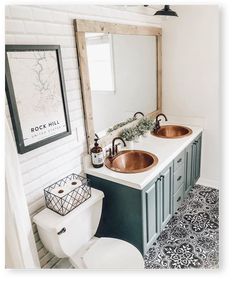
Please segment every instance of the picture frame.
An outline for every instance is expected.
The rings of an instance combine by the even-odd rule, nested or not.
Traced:
[[[18,153],[22,154],[30,151],[67,136],[71,134],[71,128],[65,86],[62,63],[61,51],[59,45],[5,45],[5,87],[13,129],[15,137]]]

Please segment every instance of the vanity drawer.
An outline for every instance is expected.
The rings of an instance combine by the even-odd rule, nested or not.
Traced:
[[[176,211],[181,204],[183,200],[184,192],[184,182],[179,189],[174,195],[173,201],[174,203],[174,212]]]
[[[184,151],[180,153],[174,160],[174,172],[176,172],[179,167],[184,164]]]
[[[183,163],[174,174],[174,193],[176,193],[184,181],[184,168]]]

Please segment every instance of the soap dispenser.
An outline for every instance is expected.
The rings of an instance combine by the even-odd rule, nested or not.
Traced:
[[[94,142],[95,140],[94,146],[91,150],[91,160],[93,167],[98,168],[102,167],[104,163],[104,156],[102,147],[99,146],[98,142],[99,138],[97,134],[95,134],[96,139],[95,137]]]

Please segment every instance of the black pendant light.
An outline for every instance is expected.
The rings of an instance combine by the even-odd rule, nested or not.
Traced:
[[[170,9],[170,5],[165,5],[163,9],[162,10],[158,10],[154,15],[161,16],[174,16],[178,17],[177,13],[174,11]]]

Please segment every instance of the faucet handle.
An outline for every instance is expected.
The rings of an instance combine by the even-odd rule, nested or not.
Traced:
[[[109,147],[106,151],[106,157],[112,157],[112,149],[110,148]]]
[[[122,143],[117,143],[115,146],[115,154],[119,153],[118,152],[118,148],[121,144]]]

